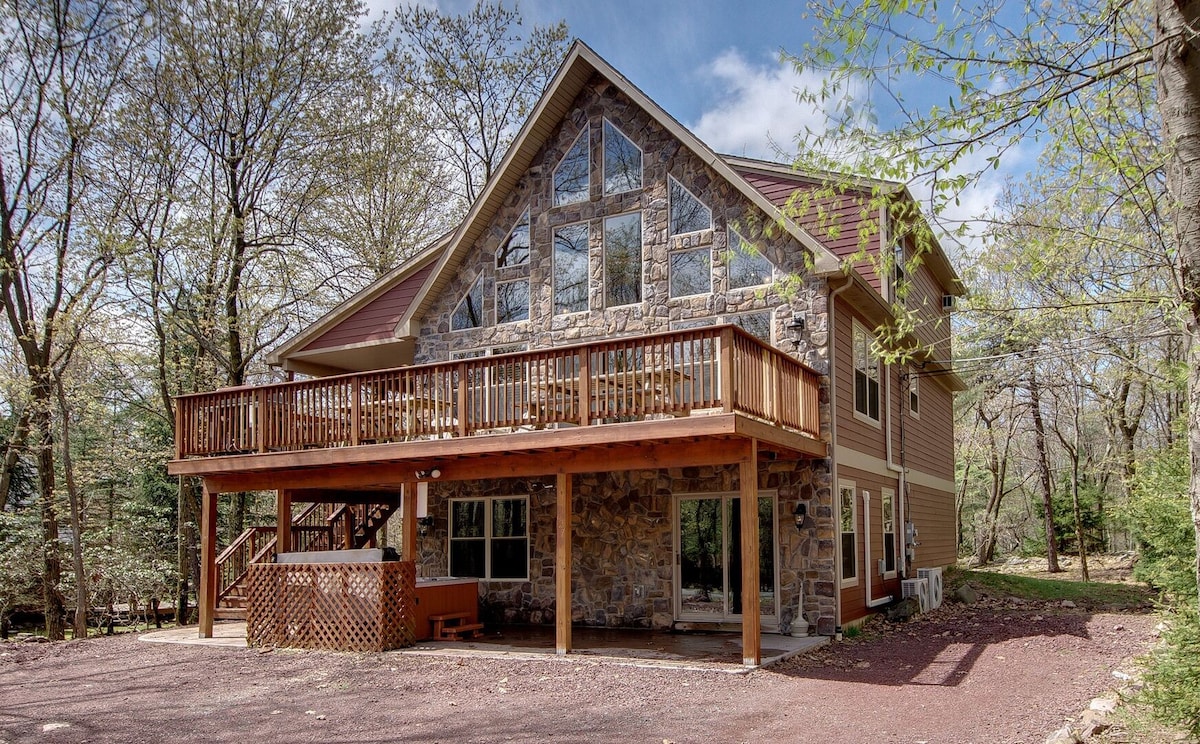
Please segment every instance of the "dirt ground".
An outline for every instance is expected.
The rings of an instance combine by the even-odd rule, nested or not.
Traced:
[[[1094,614],[1057,605],[986,598],[974,606],[950,605],[903,625],[871,624],[862,635],[767,669],[739,674],[630,667],[585,658],[526,661],[250,650],[143,643],[132,635],[53,644],[0,644],[0,742],[381,742],[649,742],[653,744],[768,742],[1038,743],[1085,709],[1092,698],[1124,684],[1112,672],[1133,669],[1130,659],[1153,643],[1156,620],[1151,614]]]

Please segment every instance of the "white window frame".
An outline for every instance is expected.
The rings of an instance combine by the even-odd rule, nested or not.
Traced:
[[[498,269],[510,269],[529,265],[532,252],[532,233],[531,210],[527,205],[512,227],[506,235],[495,255],[495,264]],[[529,244],[526,248],[526,257],[524,262],[512,264],[501,264],[500,261],[503,250],[508,244],[517,228],[524,224],[529,235]]]
[[[591,239],[591,225],[589,221],[582,221],[564,224],[554,227],[551,232],[550,266],[551,302],[550,306],[552,317],[568,316],[591,311],[591,260],[592,256]],[[555,265],[557,241],[557,235],[560,231],[583,225],[586,233],[584,254],[586,262],[584,269],[585,277],[584,308],[578,310],[558,311],[557,306],[557,288]]]
[[[467,290],[451,312],[449,325],[451,332],[469,331],[474,329],[486,327],[486,321],[484,317],[482,277],[477,277],[469,286]],[[480,306],[478,309],[478,318],[479,322],[477,325],[458,328],[454,327],[454,319],[458,314],[460,309],[468,300],[477,287],[479,290]]]
[[[895,490],[891,488],[880,488],[881,544],[884,557],[884,565],[885,570],[881,572],[882,578],[886,580],[893,579],[897,576],[899,561],[899,536],[896,529],[897,507]],[[888,553],[887,538],[888,534],[892,535],[892,570],[886,570],[886,562]],[[890,516],[886,506],[890,500]],[[887,526],[890,521],[892,528],[889,533]]]
[[[881,392],[881,377],[885,373],[884,366],[878,356],[872,353],[872,335],[855,319],[852,328],[851,360],[852,372],[851,384],[853,392],[854,417],[875,427],[881,427],[884,403]],[[861,411],[859,407],[857,376],[860,372],[866,376],[866,400],[862,402],[866,411]],[[872,381],[876,388],[877,416],[870,416],[870,394]],[[859,369],[858,362],[860,350],[868,365],[866,369]],[[870,371],[873,365],[875,374]]]
[[[848,587],[857,586],[859,582],[859,571],[858,548],[859,544],[857,510],[857,490],[855,481],[838,480],[838,516],[837,527],[839,558],[837,573],[841,587]],[[846,534],[852,534],[854,543],[850,552],[853,560],[854,574],[848,578],[844,576],[845,554],[844,538]],[[845,491],[849,492],[850,515],[851,533],[847,533],[843,528],[843,508],[846,502]]]
[[[464,497],[450,499],[447,526],[447,545],[446,549],[447,571],[451,571],[450,565],[453,541],[482,541],[484,545],[484,577],[477,577],[481,581],[528,582],[529,578],[530,551],[532,544],[531,528],[532,518],[528,496],[522,494]],[[525,573],[523,578],[492,578],[491,553],[491,541],[495,538],[493,534],[493,512],[492,503],[499,500],[525,501],[526,523],[526,533],[524,537],[526,548]],[[454,502],[485,501],[484,537],[479,538],[453,538],[453,528]]]
[[[601,146],[602,159],[601,168],[601,193],[606,196],[633,192],[641,190],[645,185],[645,151],[617,125],[605,117],[601,126],[602,131]],[[608,191],[607,174],[607,155],[608,127],[612,128],[634,147],[638,151],[641,169],[639,176],[639,184],[636,188],[623,191]]]
[[[601,254],[603,281],[602,287],[604,307],[608,309],[637,306],[643,303],[648,295],[644,272],[644,267],[646,263],[645,242],[645,226],[644,213],[640,210],[607,215],[603,218],[601,226]],[[638,249],[639,259],[637,263],[637,274],[639,286],[639,298],[633,302],[617,304],[609,304],[609,269],[608,260],[609,256],[608,227],[610,221],[626,217],[637,214],[638,222]]]
[[[920,400],[919,377],[915,371],[911,367],[907,369],[908,392],[908,411],[910,416],[915,419],[920,419]]]
[[[681,181],[673,176],[668,175],[668,202],[667,217],[669,238],[696,234],[708,230],[712,230],[714,226],[714,219],[712,206],[706,203],[693,192]],[[671,217],[673,204],[670,198],[671,187],[671,183],[675,183],[701,205],[707,209],[709,213],[709,222],[708,226],[699,229],[681,233],[670,233],[671,225]]]
[[[569,206],[575,204],[587,203],[590,199],[592,183],[590,129],[590,123],[587,123],[568,148],[564,151],[563,156],[552,172],[550,180],[551,197],[550,202],[552,208]],[[587,187],[581,200],[559,202],[556,185],[558,172],[568,154],[575,149],[582,139],[586,143],[584,148],[587,164]]]
[[[766,262],[770,268],[769,277],[766,282],[755,285],[748,285],[736,287],[732,287],[729,269],[732,257],[735,252],[747,253],[743,251],[738,251],[734,246],[733,236],[735,236],[740,244],[752,247],[754,246],[747,238],[732,228],[727,228],[727,245],[725,265],[726,286],[729,291],[742,291],[759,289],[770,286],[775,282],[777,275],[777,269],[773,262],[755,247],[758,258]]]
[[[530,281],[527,277],[517,279],[502,281],[498,281],[494,283],[495,287],[494,305],[496,318],[496,325],[509,325],[529,322],[532,312],[532,289]],[[502,285],[509,285],[523,282],[526,286],[526,317],[514,320],[501,320],[500,315],[500,294]]]

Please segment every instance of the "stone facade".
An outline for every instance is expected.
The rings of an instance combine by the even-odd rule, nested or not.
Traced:
[[[807,251],[647,113],[598,76],[581,92],[570,111],[536,157],[421,324],[415,362],[443,362],[458,353],[487,349],[533,349],[733,321],[745,313],[768,313],[771,320],[770,343],[828,375],[828,300],[826,283],[810,274]],[[673,500],[683,493],[729,493],[737,490],[737,468],[724,466],[575,475],[572,620],[586,625],[666,628],[675,620]],[[835,625],[833,499],[827,460],[765,462],[759,472],[759,488],[777,497],[778,630],[790,630],[802,587],[805,617],[822,633],[832,634]],[[451,497],[529,495],[530,565],[528,581],[488,581],[482,584],[488,621],[554,623],[554,491],[526,481],[494,481],[432,484],[429,508],[435,526],[420,541],[421,571],[426,575],[444,575],[448,570],[448,504]],[[642,214],[642,302],[611,308],[604,307],[603,218],[637,211]],[[585,222],[589,225],[588,311],[554,315],[552,239],[556,228]],[[603,194],[603,132],[606,119],[643,151],[643,188],[619,194]],[[556,166],[586,128],[592,167],[587,201],[553,207],[553,179]],[[775,266],[776,280],[772,285],[730,290],[727,276],[728,230],[735,229]],[[710,248],[712,292],[671,299],[668,257],[674,249]],[[678,236],[669,236],[669,176],[674,178],[712,211],[712,228]],[[529,320],[496,325],[496,282],[530,280]],[[530,261],[522,266],[497,268],[495,255],[527,208],[530,214]],[[451,331],[451,314],[478,280],[482,290],[482,327]],[[791,515],[798,499],[808,503],[811,525],[798,533]],[[827,388],[823,386],[821,421],[827,439],[830,419]],[[804,316],[807,327],[798,334],[787,327],[795,313]]]
[[[681,494],[733,494],[739,489],[737,466],[710,466],[574,475],[572,542],[572,622],[589,626],[670,628],[674,620],[674,501]],[[834,613],[834,564],[833,503],[826,460],[778,461],[766,462],[759,470],[760,496],[774,496],[776,503],[776,534],[778,577],[778,614],[763,621],[766,627],[788,632],[794,619],[802,586],[805,618],[821,632],[832,634]],[[529,500],[529,569],[527,581],[481,581],[481,600],[487,622],[553,624],[555,617],[555,490],[544,481],[498,479],[430,484],[429,512],[435,526],[418,541],[420,576],[447,576],[449,569],[449,506],[451,499],[526,495]],[[797,501],[805,501],[813,518],[802,531],[796,528],[792,517]]]

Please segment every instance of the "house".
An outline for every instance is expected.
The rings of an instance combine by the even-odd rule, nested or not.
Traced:
[[[177,452],[169,471],[203,481],[201,635],[208,634],[240,570],[272,551],[285,553],[335,522],[342,547],[369,545],[379,525],[397,508],[402,516],[401,553],[424,576],[479,576],[482,607],[491,620],[555,625],[559,653],[570,651],[572,624],[624,627],[741,626],[746,663],[759,663],[762,632],[789,633],[800,615],[820,634],[831,635],[900,595],[902,579],[955,560],[952,393],[962,385],[952,370],[948,308],[964,287],[935,243],[915,244],[911,224],[891,217],[913,201],[900,185],[861,181],[824,189],[828,179],[757,160],[718,156],[583,43],[576,43],[478,201],[458,228],[273,352],[271,363],[309,379],[178,398]],[[280,524],[217,555],[215,520],[218,495],[253,489],[277,491]],[[902,365],[876,358],[875,329],[887,326],[900,304],[920,319],[900,342],[914,349]],[[794,214],[797,194],[812,206]]]

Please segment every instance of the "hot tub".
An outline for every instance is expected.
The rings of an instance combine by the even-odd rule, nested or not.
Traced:
[[[416,579],[415,635],[417,640],[428,640],[433,638],[430,616],[462,613],[466,613],[460,624],[465,625],[478,623],[479,605],[478,578],[445,577],[420,577]]]

